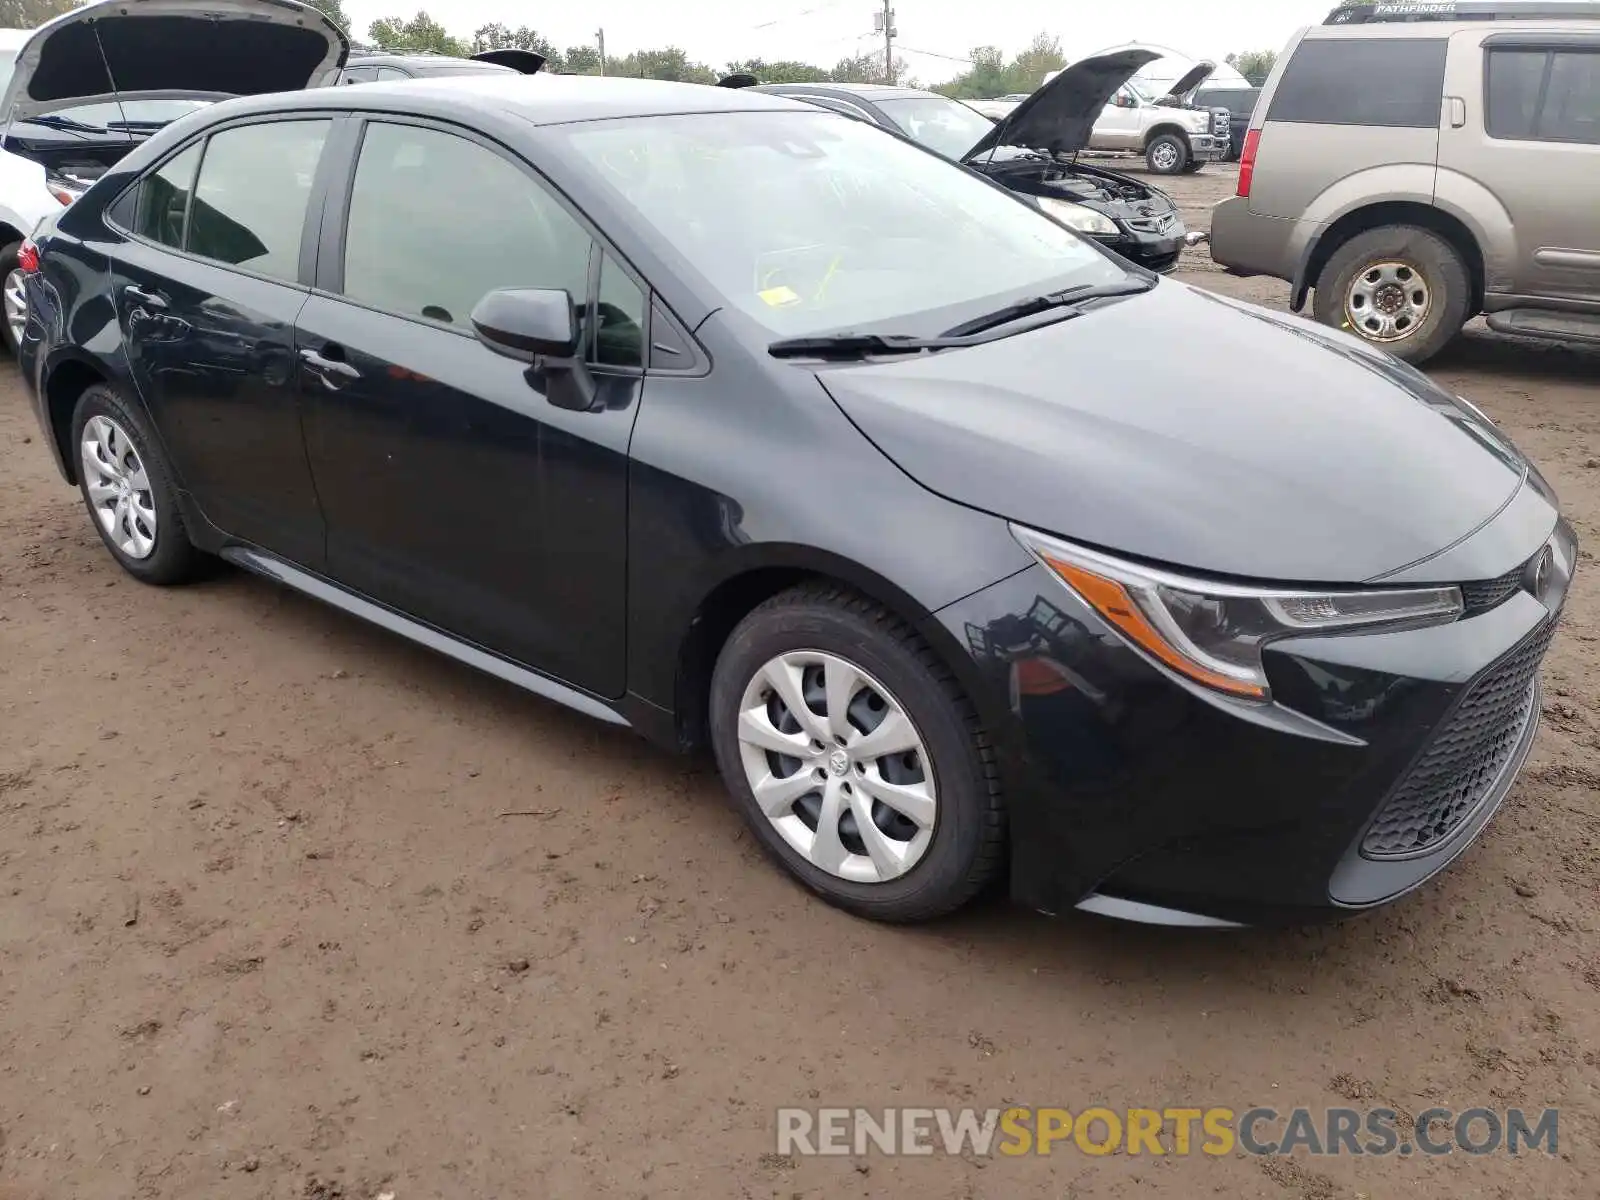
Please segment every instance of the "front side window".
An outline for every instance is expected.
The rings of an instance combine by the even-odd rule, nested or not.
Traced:
[[[903,132],[919,143],[948,158],[959,160],[993,129],[993,123],[965,105],[941,96],[931,95],[880,100],[877,104]]]
[[[1577,51],[1532,49],[1494,49],[1488,53],[1486,120],[1487,132],[1494,138],[1600,144],[1600,49]]]
[[[1123,280],[1128,269],[1063,227],[972,172],[864,124],[819,111],[768,111],[619,119],[549,127],[569,146],[574,165],[609,191],[727,303],[782,337],[875,326],[913,332],[935,332],[1011,298],[1065,287]]]
[[[190,219],[187,249],[194,254],[287,282],[297,281],[305,221],[315,174],[332,123],[326,120],[291,120],[226,129],[210,137],[205,149]]]
[[[376,70],[376,81],[389,81],[409,79],[411,75],[407,72],[391,67],[381,67]]]
[[[186,220],[192,197],[195,174],[201,158],[201,145],[197,143],[170,160],[140,182],[132,229],[136,235],[175,249],[182,249]]]
[[[466,138],[432,129],[375,122],[367,127],[356,174],[347,223],[343,293],[354,301],[404,316],[470,330],[470,313],[488,292],[508,287],[565,289],[579,305],[587,303],[591,237],[542,186],[506,158]]]
[[[1285,70],[1271,104],[1268,119],[1279,122],[1409,128],[1438,128],[1441,116],[1448,40],[1437,38],[1348,39],[1314,38],[1303,41]]]
[[[606,254],[602,259],[596,309],[596,325],[591,360],[597,364],[626,367],[642,367],[644,362],[645,295],[610,255]]]

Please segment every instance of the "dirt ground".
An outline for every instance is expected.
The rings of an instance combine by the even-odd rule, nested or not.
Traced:
[[[1600,568],[1600,355],[1493,339],[1475,331],[1432,368],[1511,431],[1554,482],[1589,549],[1548,667],[1545,721],[1529,772],[1481,843],[1422,893],[1372,917],[1317,929],[1204,936],[1019,912],[998,901],[926,930],[875,928],[811,901],[757,855],[704,762],[680,761],[240,573],[186,590],[152,591],[119,573],[53,470],[18,385],[0,381],[0,1198],[281,1198],[287,1200],[555,1197],[1253,1198],[1299,1200],[1592,1197],[1600,1193],[1600,845]],[[777,1106],[1322,1106],[1386,1103],[1397,1109],[1560,1106],[1560,1156],[1324,1159],[1092,1157],[784,1159],[773,1153]],[[1200,253],[1183,278],[1280,306],[1284,285],[1228,279]],[[1212,167],[1175,187],[1196,227],[1233,177]]]

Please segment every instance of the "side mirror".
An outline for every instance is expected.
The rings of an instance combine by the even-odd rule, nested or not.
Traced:
[[[528,383],[542,391],[553,406],[577,412],[596,411],[596,388],[593,377],[578,353],[581,334],[571,294],[561,289],[504,289],[489,293],[474,309],[470,318],[476,337],[492,352],[530,365]]]
[[[531,363],[537,358],[566,359],[575,355],[580,337],[572,299],[567,291],[553,289],[503,289],[488,293],[474,309],[470,318],[476,337],[490,349],[504,356]]]

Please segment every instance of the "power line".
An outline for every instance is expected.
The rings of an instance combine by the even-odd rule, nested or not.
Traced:
[[[836,7],[845,0],[826,0],[823,3],[790,15],[777,18],[751,26],[752,29],[767,29],[791,21],[822,12]]]
[[[953,56],[937,52],[924,50],[902,45],[901,50],[908,53],[912,53],[961,63],[972,64],[974,60],[963,56]]]

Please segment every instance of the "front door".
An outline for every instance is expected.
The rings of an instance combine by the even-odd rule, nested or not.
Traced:
[[[310,291],[300,280],[305,216],[329,121],[301,119],[225,129],[177,155],[142,181],[131,215],[131,235],[111,256],[111,278],[131,372],[185,488],[206,518],[225,533],[314,568],[321,565],[325,532],[305,454],[294,384],[293,329]]]
[[[1095,121],[1092,138],[1094,148],[1108,150],[1142,149],[1140,101],[1131,88],[1124,86],[1113,97]]]
[[[1600,35],[1547,34],[1473,31],[1452,36],[1444,118],[1441,131],[1439,195],[1447,204],[1458,190],[1503,211],[1488,236],[1488,292],[1600,304],[1600,111]]]
[[[321,289],[300,314],[296,343],[311,465],[328,524],[328,571],[335,580],[425,623],[595,694],[613,699],[625,691],[627,451],[641,391],[645,292],[530,170],[496,146],[427,125],[374,120],[367,125],[348,192],[348,220],[326,237]],[[486,349],[470,332],[470,313],[488,291],[513,286],[566,289],[593,330],[592,310],[605,314],[603,333],[589,341],[600,393],[597,412],[574,412],[551,406],[539,375]],[[345,205],[337,194],[330,202],[330,222]]]

